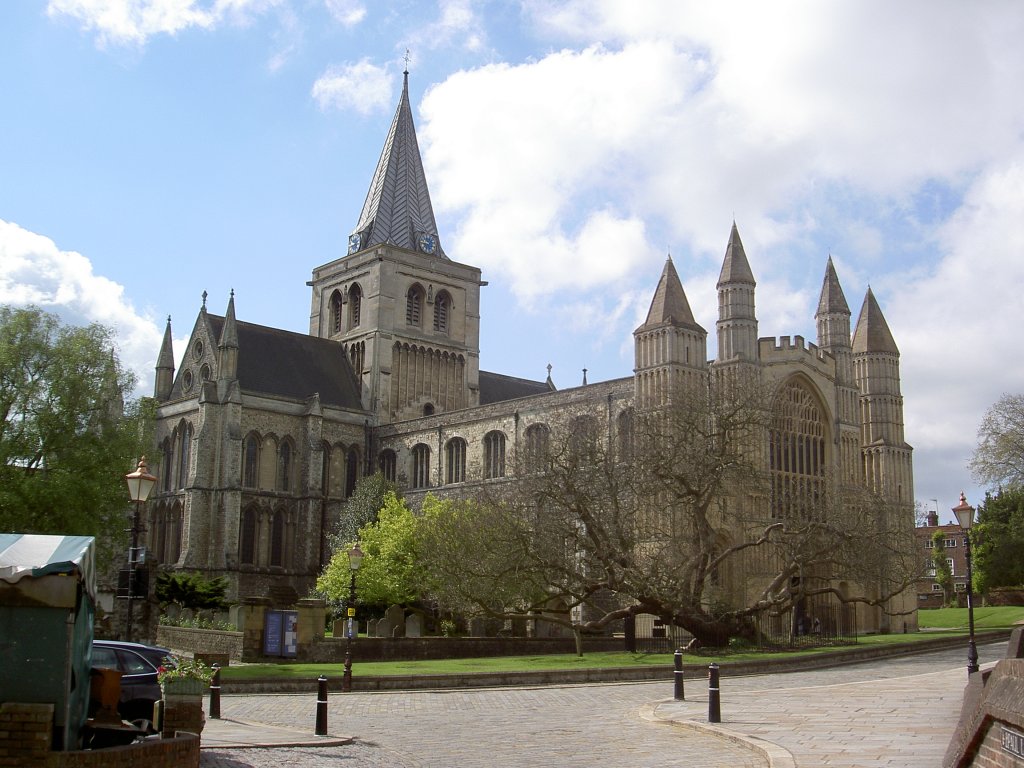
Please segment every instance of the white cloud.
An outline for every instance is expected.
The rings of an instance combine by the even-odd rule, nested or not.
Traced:
[[[314,84],[311,92],[322,110],[336,109],[340,110],[353,109],[362,114],[369,114],[377,110],[386,109],[392,106],[392,79],[385,68],[374,65],[365,58],[356,63],[329,67],[325,72]]]
[[[334,19],[346,27],[352,27],[357,25],[365,18],[367,13],[365,5],[358,0],[325,0],[326,7]]]
[[[97,322],[115,330],[121,363],[135,371],[139,380],[139,393],[151,394],[153,372],[161,341],[163,327],[150,318],[141,316],[125,298],[123,286],[107,278],[94,273],[91,262],[80,253],[62,250],[49,238],[26,230],[14,223],[0,220],[0,304],[19,306],[34,305],[61,316],[66,323],[79,324]]]

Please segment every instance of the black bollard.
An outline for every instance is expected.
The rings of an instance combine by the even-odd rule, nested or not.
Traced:
[[[316,716],[315,735],[322,736],[327,736],[327,678],[323,675],[318,676],[318,694],[316,712]]]
[[[221,688],[220,681],[221,669],[219,664],[214,663],[213,668],[214,674],[209,689],[210,694],[209,709],[209,717],[212,719],[220,719],[221,715],[220,710],[220,698]]]
[[[684,689],[684,682],[682,664],[682,659],[683,653],[681,647],[674,652],[674,700],[685,700]]]
[[[721,723],[720,693],[719,672],[719,665],[712,663],[709,667],[709,708],[708,721],[712,723]]]

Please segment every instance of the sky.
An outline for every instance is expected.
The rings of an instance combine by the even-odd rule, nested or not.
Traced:
[[[932,0],[804,0],[691,2],[646,0],[373,2],[353,0],[25,0],[0,3],[0,304],[39,306],[73,323],[100,322],[115,328],[121,359],[139,375],[139,394],[152,394],[154,363],[168,314],[179,359],[206,292],[210,311],[222,314],[233,289],[239,320],[308,332],[311,270],[342,256],[357,220],[408,70],[413,112],[442,245],[451,259],[482,267],[481,368],[542,381],[548,363],[559,388],[614,378],[633,373],[632,331],[643,321],[667,255],[671,255],[714,357],[718,274],[734,220],[757,282],[759,336],[815,336],[814,312],[830,254],[855,320],[870,285],[900,349],[907,440],[914,448],[915,498],[947,523],[963,489],[973,504],[984,494],[967,469],[984,411],[1004,393],[1024,392],[1024,96],[1024,11],[1019,2]]]

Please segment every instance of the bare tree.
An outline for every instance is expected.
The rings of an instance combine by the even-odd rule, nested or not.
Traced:
[[[1019,487],[1024,484],[1024,395],[1014,394],[1004,394],[985,414],[978,431],[979,442],[969,466],[975,479],[990,486]]]

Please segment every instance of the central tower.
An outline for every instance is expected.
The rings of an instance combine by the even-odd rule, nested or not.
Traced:
[[[338,340],[350,358],[360,385],[364,407],[382,424],[479,405],[479,270],[448,259],[435,221],[417,141],[408,92],[408,75],[405,71],[401,97],[355,229],[349,234],[347,255],[313,270],[310,335]]]

